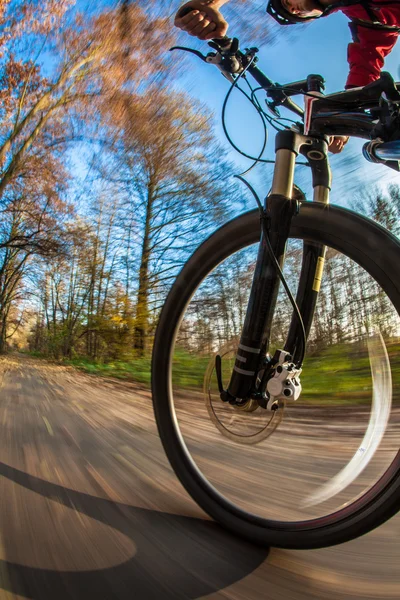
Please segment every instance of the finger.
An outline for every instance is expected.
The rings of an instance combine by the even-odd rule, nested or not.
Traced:
[[[216,29],[213,33],[213,37],[217,38],[221,38],[225,36],[227,34],[228,28],[228,24],[226,21],[222,20],[222,21],[217,23],[217,27]]]
[[[201,12],[197,10],[193,10],[193,11],[181,18],[177,17],[175,19],[174,24],[178,27],[186,31],[194,28],[204,16],[206,14]]]
[[[340,145],[340,147],[342,150],[347,143],[348,143],[349,139],[349,137],[347,136],[336,136],[338,137],[334,138]]]
[[[200,12],[198,9],[194,9],[181,17],[179,12],[177,13],[175,17],[175,21],[179,21],[181,23],[185,24],[189,23],[192,18]]]
[[[199,39],[203,40],[212,39],[215,35],[214,33],[217,27],[216,23],[211,22],[206,29],[204,29],[200,36],[199,34]]]
[[[200,13],[194,17],[190,22],[185,25],[184,30],[188,32],[192,35],[196,36],[203,31],[204,27],[209,26],[210,22],[205,13]]]
[[[331,150],[332,153],[336,154],[340,153],[343,149],[343,145],[340,143],[339,143],[335,145]]]
[[[197,36],[201,35],[204,31],[210,24],[211,23],[209,19],[205,18],[193,29],[192,28],[192,33]]]
[[[340,152],[340,141],[334,138],[332,142],[330,144],[328,148],[330,152],[335,154]]]
[[[199,37],[201,36],[210,24],[210,20],[206,19],[202,22],[204,23],[200,23],[194,30],[193,28],[193,33]]]

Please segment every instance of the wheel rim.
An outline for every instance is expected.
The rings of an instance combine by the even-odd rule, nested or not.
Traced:
[[[271,497],[271,489],[257,492],[257,498],[267,498],[266,503],[273,508],[272,512],[261,514],[255,511],[255,500],[242,502],[236,495],[229,496],[226,491],[228,484],[221,485],[221,478],[231,465],[226,459],[229,454],[225,448],[225,456],[224,468],[218,476],[207,473],[207,466],[200,464],[200,471],[192,460],[192,454],[199,455],[200,448],[196,449],[193,443],[193,424],[188,423],[190,432],[185,431],[185,426],[181,427],[182,419],[182,407],[175,406],[173,401],[176,388],[171,382],[171,410],[175,411],[175,425],[180,427],[181,441],[180,458],[186,460],[186,465],[191,471],[191,475],[197,480],[197,484],[216,502],[241,518],[266,526],[273,524],[275,528],[296,530],[318,528],[323,523],[327,525],[332,524],[344,519],[358,511],[379,494],[383,495],[386,486],[398,469],[398,438],[396,437],[389,461],[386,456],[385,468],[380,470],[379,475],[374,475],[374,485],[363,486],[363,491],[356,494],[352,494],[351,499],[344,502],[340,499],[340,504],[332,510],[325,507],[320,514],[303,513],[300,517],[289,511],[286,505],[286,512],[285,521],[281,517],[279,511],[275,507],[282,508],[282,491],[293,496],[293,491],[289,489],[280,491],[278,500]],[[235,464],[235,477],[237,486],[242,485],[238,477],[238,464],[236,459]],[[369,421],[369,412],[361,409],[357,415],[361,417],[363,412],[368,414],[367,420],[363,417],[366,429]],[[301,231],[299,237],[308,236],[313,237],[310,232]],[[246,474],[254,467],[249,459],[250,467],[246,468]],[[348,463],[354,453],[348,452],[350,458],[341,462]],[[362,437],[358,436],[357,441],[353,443],[353,450]],[[298,466],[304,478],[304,465]],[[316,407],[307,410],[309,414],[316,412]],[[340,468],[336,465],[334,469],[335,473],[339,472]],[[286,465],[284,470],[286,474],[290,471]],[[208,444],[210,444],[210,432],[208,431]],[[200,453],[207,455],[203,448]],[[179,341],[179,332],[175,332]],[[250,240],[248,235],[245,244]],[[206,461],[211,462],[209,456]],[[196,426],[200,425],[197,419]],[[197,463],[202,463],[198,458]],[[396,426],[396,436],[398,429]],[[314,442],[314,451],[316,446]]]

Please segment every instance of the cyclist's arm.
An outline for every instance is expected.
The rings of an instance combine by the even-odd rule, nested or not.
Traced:
[[[220,12],[220,8],[230,0],[192,0],[182,5],[176,14],[174,24],[179,28],[191,35],[203,40],[222,37],[227,34],[228,25]],[[191,8],[191,12],[184,16],[180,16],[183,10]]]
[[[350,67],[350,71],[345,88],[363,86],[377,80],[384,65],[384,58],[389,54],[396,42],[399,34],[396,32],[383,31],[375,30],[359,27],[357,32],[359,41],[348,44],[348,62]]]

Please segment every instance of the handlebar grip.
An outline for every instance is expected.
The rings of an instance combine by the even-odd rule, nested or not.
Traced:
[[[212,38],[214,39],[210,40],[219,46],[221,50],[225,50],[230,49],[233,39],[227,36],[223,36],[222,38]]]
[[[365,158],[370,162],[400,161],[400,140],[396,140],[389,142],[385,142],[378,140],[373,140],[364,144],[362,151]]]
[[[192,7],[185,7],[180,11],[179,11],[177,16],[180,18],[182,18],[188,14],[196,9]]]

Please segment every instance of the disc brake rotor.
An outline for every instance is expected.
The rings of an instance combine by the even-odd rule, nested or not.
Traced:
[[[259,443],[270,436],[275,430],[282,420],[285,406],[284,402],[280,403],[278,409],[273,411],[262,408],[255,399],[250,399],[239,405],[232,405],[227,402],[223,402],[220,398],[215,368],[215,357],[219,354],[222,360],[222,376],[224,387],[227,388],[234,364],[239,340],[232,340],[220,349],[209,362],[204,378],[204,394],[206,406],[211,420],[220,433],[231,440],[243,444],[250,445]]]

